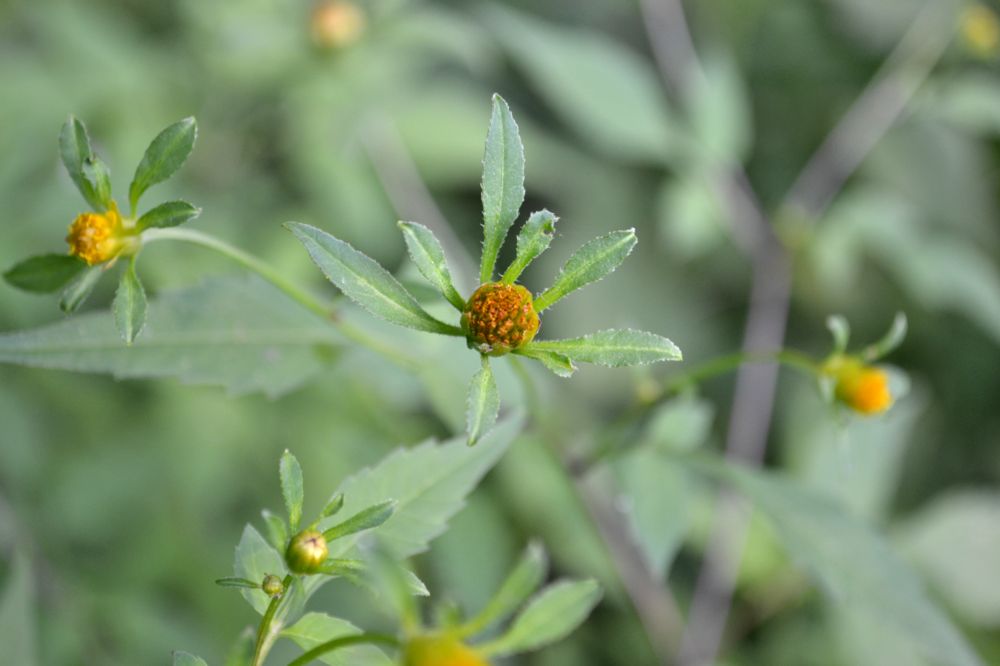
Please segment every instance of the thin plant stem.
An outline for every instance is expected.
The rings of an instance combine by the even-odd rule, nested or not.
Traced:
[[[325,654],[344,647],[361,644],[379,644],[391,647],[399,647],[398,639],[388,634],[370,633],[357,634],[339,637],[318,645],[290,662],[287,666],[303,666]]]
[[[251,666],[261,666],[269,651],[274,639],[271,627],[274,617],[284,598],[290,593],[293,577],[289,573],[282,582],[283,594],[272,598],[265,611],[258,629]]]
[[[401,354],[391,346],[374,339],[364,331],[337,317],[333,307],[324,303],[288,279],[279,272],[256,257],[220,239],[196,230],[176,228],[148,229],[142,234],[143,243],[147,244],[161,240],[170,240],[186,242],[213,250],[233,260],[257,274],[285,293],[294,301],[336,328],[344,337],[381,355],[407,370],[415,370],[419,366],[415,361]]]

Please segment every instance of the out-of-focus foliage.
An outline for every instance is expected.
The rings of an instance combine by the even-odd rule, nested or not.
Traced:
[[[367,0],[358,41],[330,50],[313,42],[310,2],[10,0],[0,4],[0,148],[0,269],[38,251],[63,251],[62,237],[83,204],[59,165],[56,134],[70,112],[84,119],[106,164],[135,165],[155,131],[182,117],[198,116],[199,141],[183,171],[156,189],[158,197],[196,201],[203,215],[192,224],[244,247],[319,294],[335,295],[281,223],[292,219],[326,229],[394,269],[434,316],[448,311],[419,284],[395,221],[420,220],[441,238],[460,292],[473,288],[481,229],[479,180],[490,93],[500,91],[516,113],[527,155],[525,208],[558,210],[560,240],[526,271],[525,283],[549,284],[573,248],[610,229],[634,227],[641,242],[626,269],[551,310],[542,332],[549,339],[612,326],[664,332],[694,364],[740,345],[749,265],[732,240],[730,220],[711,179],[725,161],[740,162],[768,208],[777,207],[803,165],[907,29],[920,3],[898,0],[750,1],[700,0],[686,5],[708,78],[683,105],[662,84],[637,4],[605,0],[476,3]],[[261,507],[282,505],[272,470],[282,449],[294,448],[310,488],[330,488],[397,445],[463,432],[467,380],[478,368],[461,339],[415,335],[347,309],[345,316],[426,365],[414,374],[348,344],[217,256],[196,248],[160,243],[143,250],[142,278],[150,300],[147,325],[126,360],[109,309],[115,285],[102,282],[78,319],[62,322],[52,301],[0,286],[0,331],[44,328],[43,336],[0,335],[0,360],[110,373],[129,380],[0,365],[0,643],[18,664],[161,664],[180,646],[218,665],[248,622],[244,603],[210,581],[229,572],[243,526]],[[841,422],[802,377],[783,374],[768,461],[797,499],[756,497],[779,526],[754,520],[723,655],[730,664],[816,665],[967,663],[940,621],[946,612],[986,663],[1000,662],[995,484],[1000,480],[1000,234],[998,212],[1000,60],[973,52],[953,42],[908,111],[881,142],[820,221],[783,220],[780,235],[793,252],[795,277],[789,344],[821,357],[831,347],[823,321],[833,311],[847,315],[859,340],[876,339],[899,309],[910,315],[910,335],[891,360],[909,371],[914,390],[882,419]],[[597,578],[607,591],[594,616],[570,639],[516,662],[541,666],[656,663],[609,556],[550,446],[587,450],[600,426],[644,397],[644,387],[677,369],[623,372],[587,366],[569,382],[537,372],[548,429],[519,438],[416,567],[421,579],[468,610],[482,607],[533,536],[550,550],[555,574]],[[718,379],[653,413],[606,480],[645,559],[687,608],[711,517],[713,485],[674,462],[720,448],[733,384]],[[927,588],[926,597],[909,573],[881,606],[826,599],[809,581],[811,551],[825,547],[769,508],[806,511],[812,502],[835,507],[854,535],[882,531]],[[365,593],[335,582],[316,594],[319,606],[360,626],[388,626]],[[496,382],[510,405],[525,401],[511,372],[497,365]],[[106,337],[106,347],[76,349],[79,326]],[[166,363],[158,349],[210,342]],[[112,192],[127,192],[131,171],[112,168]],[[910,631],[881,631],[887,606]],[[844,553],[827,563],[838,573],[852,552],[822,530]],[[306,515],[318,513],[322,496],[306,497]],[[938,603],[929,626],[923,604]]]

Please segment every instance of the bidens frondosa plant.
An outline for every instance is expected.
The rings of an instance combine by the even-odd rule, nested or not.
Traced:
[[[421,273],[459,313],[458,325],[441,321],[422,308],[411,294],[383,267],[345,242],[317,228],[297,222],[288,224],[327,278],[359,305],[389,322],[423,331],[466,338],[469,347],[482,356],[481,370],[473,377],[468,396],[467,435],[472,444],[497,421],[499,398],[489,358],[512,354],[534,359],[563,378],[575,372],[575,362],[595,363],[615,367],[681,359],[681,352],[670,340],[652,333],[627,329],[607,330],[574,339],[537,341],[542,312],[570,293],[613,272],[631,252],[637,241],[633,229],[616,231],[586,243],[570,257],[552,285],[536,297],[516,281],[527,266],[548,248],[555,232],[556,216],[545,210],[531,214],[517,235],[515,259],[497,281],[495,272],[497,258],[524,200],[524,153],[517,126],[505,101],[495,94],[483,161],[482,194],[484,235],[478,288],[467,300],[457,292],[441,244],[429,229],[415,222],[399,222],[410,256]]]
[[[13,285],[27,291],[47,293],[63,290],[59,305],[67,313],[75,311],[91,293],[102,275],[116,264],[118,258],[128,258],[128,264],[122,272],[114,302],[115,322],[126,343],[132,343],[144,325],[146,312],[146,294],[136,272],[136,263],[146,230],[177,226],[198,217],[201,210],[184,201],[167,201],[137,216],[138,201],[148,188],[171,177],[185,161],[193,148],[197,133],[195,118],[186,118],[166,128],[151,142],[135,171],[129,190],[129,215],[123,216],[111,194],[110,170],[94,152],[84,123],[71,116],[63,127],[59,139],[60,155],[67,172],[91,210],[79,214],[70,225],[66,238],[69,248],[68,254],[48,254],[32,257],[19,263],[4,273],[4,278]]]
[[[838,316],[829,317],[828,325],[834,338],[834,351],[820,366],[819,375],[822,391],[828,400],[858,414],[867,416],[879,414],[888,410],[904,389],[902,380],[894,381],[901,376],[892,368],[874,364],[900,344],[906,335],[907,321],[903,313],[898,313],[891,327],[882,339],[857,353],[849,353],[847,349],[850,332],[846,320]],[[895,389],[895,396],[893,383],[899,384]]]

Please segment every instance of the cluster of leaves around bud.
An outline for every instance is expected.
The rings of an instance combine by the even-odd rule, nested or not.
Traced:
[[[466,338],[468,346],[482,356],[481,369],[472,379],[468,390],[466,426],[469,443],[473,444],[496,423],[500,402],[489,358],[512,354],[535,360],[560,377],[569,377],[576,369],[576,361],[618,367],[681,359],[681,352],[670,340],[652,333],[627,329],[610,329],[572,339],[536,341],[541,313],[569,294],[614,272],[638,243],[633,229],[617,230],[586,243],[570,256],[552,285],[536,296],[516,282],[529,264],[547,250],[555,234],[556,216],[545,209],[531,214],[516,235],[516,257],[497,280],[496,261],[519,214],[525,195],[524,185],[525,161],[519,130],[506,102],[495,94],[485,146],[482,177],[483,241],[478,287],[467,300],[456,289],[443,247],[431,230],[415,222],[399,222],[411,258],[422,275],[459,314],[459,326],[442,321],[425,310],[402,284],[378,263],[341,240],[317,228],[296,222],[288,224],[325,276],[347,296],[379,318],[417,330]]]
[[[122,215],[111,191],[110,170],[94,151],[85,125],[72,115],[64,125],[59,137],[60,156],[67,172],[91,210],[79,214],[70,225],[66,239],[69,246],[68,254],[53,253],[34,256],[20,262],[4,273],[5,280],[14,286],[30,292],[49,293],[62,290],[60,306],[67,314],[78,309],[93,290],[102,275],[124,257],[129,260],[121,275],[114,302],[115,321],[125,342],[131,344],[144,326],[147,296],[135,270],[144,232],[151,229],[177,226],[198,217],[200,210],[189,203],[177,200],[164,202],[138,215],[139,200],[150,187],[171,177],[186,160],[193,148],[197,134],[195,118],[187,118],[171,125],[158,134],[149,145],[135,171],[129,190],[129,215]]]

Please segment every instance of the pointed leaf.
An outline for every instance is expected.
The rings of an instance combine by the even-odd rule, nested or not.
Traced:
[[[287,226],[303,244],[316,264],[328,279],[350,298],[373,314],[392,323],[418,330],[451,335],[463,335],[458,327],[449,325],[434,318],[421,307],[414,298],[390,273],[371,258],[356,250],[352,246],[317,228],[299,223],[288,223]]]
[[[294,641],[300,648],[307,651],[321,644],[339,637],[362,633],[361,629],[347,621],[322,613],[312,612],[306,614],[293,625],[283,630],[281,635]],[[335,666],[392,666],[393,662],[377,647],[370,645],[354,645],[327,653],[317,658],[321,662]]]
[[[499,395],[488,357],[484,354],[480,371],[475,374],[471,381],[468,394],[466,415],[468,444],[473,446],[484,433],[488,431],[496,421],[499,409]]]
[[[75,312],[90,295],[103,273],[103,266],[90,266],[71,280],[62,293],[60,300],[60,308],[67,314]]]
[[[850,327],[848,322],[842,315],[830,315],[826,321],[826,325],[832,336],[834,342],[833,353],[837,354],[841,354],[845,352],[848,346],[850,337]]]
[[[269,541],[272,546],[279,551],[283,553],[287,546],[289,537],[288,528],[284,519],[266,509],[261,512],[267,528]]]
[[[97,155],[92,155],[84,160],[82,170],[84,177],[90,185],[98,202],[100,202],[100,209],[105,210],[110,209],[112,205],[110,175],[110,171],[104,162]]]
[[[906,315],[899,311],[895,316],[892,325],[883,338],[868,347],[864,350],[863,355],[866,361],[875,361],[887,355],[899,346],[903,341],[906,335],[908,326]]]
[[[204,660],[189,653],[181,651],[175,651],[173,654],[173,666],[207,666],[207,664]]]
[[[533,599],[518,616],[508,631],[498,639],[481,647],[482,652],[489,656],[505,656],[520,652],[534,650],[562,639],[574,630],[584,621],[601,597],[601,589],[595,580],[563,581],[549,586]]]
[[[333,496],[328,502],[321,512],[320,519],[335,515],[340,511],[344,504],[345,499],[342,493]]]
[[[551,351],[536,348],[529,344],[522,347],[514,351],[514,353],[520,355],[540,361],[546,368],[558,376],[565,378],[570,377],[576,371],[576,367],[567,356]]]
[[[328,542],[353,534],[380,526],[388,520],[394,512],[397,504],[394,500],[388,500],[362,510],[343,522],[326,529],[323,534]]]
[[[9,269],[3,275],[4,279],[13,286],[26,291],[38,293],[48,293],[56,291],[64,286],[81,272],[87,265],[84,261],[73,255],[52,253],[31,257],[20,262]]]
[[[557,216],[547,210],[543,210],[531,214],[521,229],[516,240],[516,257],[502,277],[502,282],[509,283],[514,283],[528,265],[548,248],[550,244],[555,231],[555,225],[558,220]]]
[[[129,191],[130,208],[134,211],[142,194],[151,186],[167,179],[175,173],[186,160],[193,148],[197,135],[197,125],[194,117],[188,117],[169,126],[156,136],[146,150],[142,159],[136,169]]]
[[[302,508],[304,497],[303,477],[301,467],[295,456],[286,448],[280,460],[279,469],[280,484],[288,515],[290,532],[294,534],[298,533],[302,514]]]
[[[234,577],[254,581],[262,581],[266,575],[273,575],[285,577],[287,570],[283,556],[268,544],[260,534],[253,526],[248,524],[244,529],[241,539],[236,549],[234,568]],[[240,590],[244,597],[258,613],[263,614],[271,600],[259,587],[255,589],[246,589]]]
[[[568,294],[590,283],[600,280],[615,270],[631,252],[637,241],[633,228],[611,233],[588,242],[574,253],[563,267],[554,284],[535,300],[536,311],[541,312]]]
[[[260,589],[262,585],[258,582],[255,582],[248,579],[237,577],[225,577],[214,580],[216,584],[223,587],[233,587],[247,589]]]
[[[96,210],[102,210],[104,207],[93,186],[84,173],[84,165],[93,155],[90,140],[83,122],[71,115],[61,130],[59,138],[60,155],[63,163],[69,175],[86,201]]]
[[[163,228],[177,226],[185,223],[198,217],[202,211],[188,202],[177,200],[163,203],[151,209],[142,215],[136,222],[137,226],[140,230],[151,228]]]
[[[462,636],[474,636],[488,627],[509,617],[538,587],[544,580],[548,567],[547,557],[543,548],[537,543],[531,543],[519,562],[484,609],[460,629]]]
[[[677,361],[682,359],[681,351],[670,340],[652,333],[628,329],[610,329],[573,339],[537,341],[530,343],[523,348],[523,353],[532,353],[536,351],[555,352],[575,361],[605,365],[611,367],[638,365],[662,361]]]
[[[142,329],[145,322],[147,303],[145,292],[135,270],[136,261],[134,255],[122,273],[113,304],[113,311],[117,328],[122,338],[128,345],[132,344]]]
[[[465,302],[455,288],[442,246],[430,229],[417,223],[400,221],[398,224],[403,233],[409,255],[423,276],[434,285],[445,298],[459,311],[464,310]]]
[[[506,102],[498,95],[494,95],[491,120],[487,136],[483,163],[482,198],[484,225],[484,238],[481,268],[481,283],[492,282],[496,260],[508,232],[516,218],[524,198],[524,153],[517,125]]]

